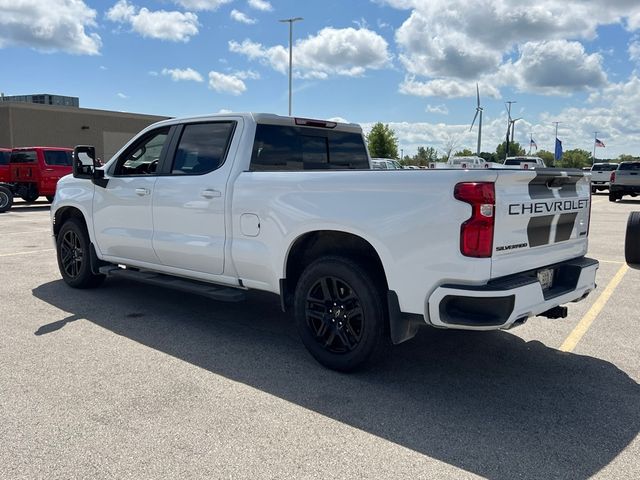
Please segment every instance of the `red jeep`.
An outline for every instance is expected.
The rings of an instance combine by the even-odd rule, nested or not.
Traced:
[[[33,202],[40,196],[46,196],[49,201],[53,200],[58,180],[68,174],[72,173],[72,149],[68,148],[44,147],[26,147],[24,148],[14,148],[11,153],[10,161],[11,177],[11,182],[14,186],[14,194],[20,196],[27,202]]]
[[[72,149],[57,147],[25,147],[23,148],[15,148],[10,151],[9,164],[0,167],[0,212],[8,210],[11,206],[14,196],[19,196],[27,202],[33,202],[40,196],[45,196],[49,201],[53,201],[58,180],[68,174],[72,173]],[[3,162],[6,155],[5,148],[2,154]]]

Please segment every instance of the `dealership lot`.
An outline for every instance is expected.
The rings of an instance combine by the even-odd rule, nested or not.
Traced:
[[[344,376],[322,368],[309,357],[274,296],[254,292],[247,303],[228,304],[121,280],[108,280],[100,290],[73,291],[60,280],[50,236],[48,204],[20,204],[0,217],[0,455],[0,478],[474,478],[640,478],[640,313],[640,271],[625,266],[623,249],[627,213],[640,209],[640,200],[631,199],[613,204],[602,194],[594,196],[589,255],[601,261],[597,290],[585,301],[572,305],[565,320],[532,319],[522,327],[506,332],[472,333],[423,329],[414,340],[394,348],[387,362],[368,372]]]

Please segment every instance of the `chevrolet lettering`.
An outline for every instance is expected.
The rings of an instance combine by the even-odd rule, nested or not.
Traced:
[[[509,215],[524,215],[550,213],[553,214],[561,212],[569,212],[578,211],[587,207],[589,203],[589,199],[581,199],[577,200],[563,200],[555,201],[550,203],[546,202],[511,204],[509,206]]]

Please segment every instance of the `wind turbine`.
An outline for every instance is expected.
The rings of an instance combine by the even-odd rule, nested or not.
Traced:
[[[469,131],[471,131],[479,114],[478,134],[477,149],[477,154],[479,157],[481,150],[481,145],[482,125],[482,121],[483,107],[480,106],[479,88],[478,83],[476,84],[477,90],[477,105],[475,114]]]

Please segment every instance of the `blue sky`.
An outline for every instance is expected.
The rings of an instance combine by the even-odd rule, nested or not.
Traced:
[[[53,93],[78,96],[83,107],[174,116],[233,111],[287,112],[288,25],[277,22],[279,18],[305,17],[294,25],[294,115],[319,118],[338,118],[362,124],[366,130],[375,121],[387,122],[395,130],[405,154],[413,154],[418,146],[432,146],[442,151],[449,145],[475,150],[477,131],[468,132],[475,110],[475,89],[478,82],[484,110],[482,150],[492,152],[504,136],[507,121],[504,101],[514,100],[512,117],[523,117],[516,125],[516,141],[528,145],[530,131],[539,148],[553,149],[554,121],[560,121],[559,134],[565,149],[580,148],[592,151],[594,130],[607,147],[598,149],[597,157],[615,157],[623,152],[640,156],[640,2],[634,0],[539,0],[533,3],[515,0],[157,0],[0,0],[0,60],[6,68],[0,87],[5,94]]]

